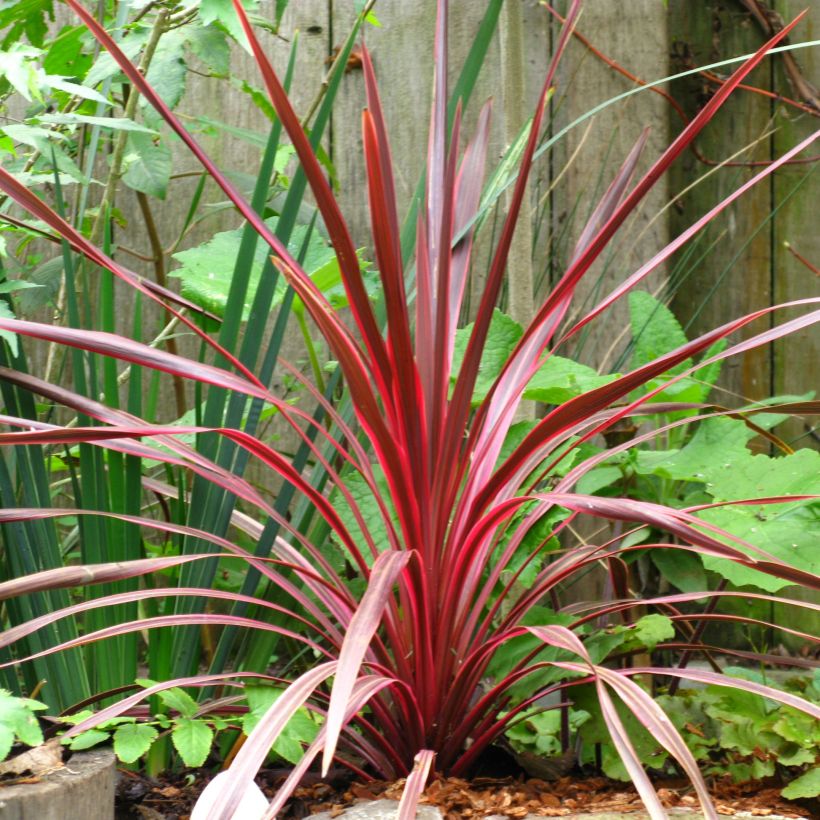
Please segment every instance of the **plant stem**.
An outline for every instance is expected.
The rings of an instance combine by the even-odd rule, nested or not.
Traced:
[[[165,272],[164,250],[160,240],[148,198],[144,192],[137,192],[136,196],[143,216],[143,222],[147,232],[152,250],[155,275],[157,283],[164,288],[168,287]],[[175,397],[177,418],[181,418],[186,410],[186,401],[184,381],[179,374],[173,376],[173,384]],[[175,338],[169,337],[165,343],[168,352],[176,356],[178,351]]]
[[[122,176],[122,168],[127,142],[128,132],[123,130],[119,133],[111,163],[111,167],[104,194],[90,234],[90,241],[95,244],[99,244],[110,207],[113,203],[117,186]],[[167,10],[161,9],[157,16],[148,41],[142,55],[139,67],[141,73],[146,74],[160,39],[166,29]],[[56,362],[58,348],[53,343],[49,346],[44,373],[45,380],[50,381]],[[140,94],[132,88],[125,106],[124,117],[128,119],[134,118]],[[66,297],[65,279],[60,286],[54,320],[59,321],[65,311]]]
[[[128,132],[123,130],[118,135],[111,163],[111,169],[98,213],[93,224],[89,240],[96,245],[100,240],[109,208],[113,205],[117,186],[123,174],[123,163],[127,146]],[[166,30],[168,14],[167,9],[160,9],[140,61],[139,68],[140,73],[146,74],[160,40]],[[139,99],[139,92],[133,88],[129,92],[123,116],[127,119],[134,119]]]

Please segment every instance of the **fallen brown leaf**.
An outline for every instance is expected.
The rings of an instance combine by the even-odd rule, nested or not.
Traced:
[[[28,773],[37,777],[42,776],[63,767],[62,754],[63,750],[58,738],[54,738],[41,745],[28,750],[10,759],[0,763],[0,776],[20,776]]]

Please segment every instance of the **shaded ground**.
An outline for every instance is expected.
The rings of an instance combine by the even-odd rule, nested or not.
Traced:
[[[495,814],[510,818],[522,818],[529,813],[549,817],[559,817],[585,811],[638,811],[643,807],[634,789],[624,784],[597,777],[589,778],[567,776],[551,782],[523,777],[483,778],[468,781],[455,778],[436,779],[428,787],[422,801],[439,807],[447,820],[485,817]],[[117,819],[140,818],[144,820],[186,820],[207,776],[188,784],[184,775],[159,783],[129,772],[122,772],[118,790]],[[343,784],[340,773],[330,782],[316,781],[298,790],[285,812],[281,816],[283,820],[298,820],[319,811],[341,812],[343,808],[363,799],[399,798],[404,782],[391,783]],[[776,814],[792,818],[820,818],[820,805],[790,803],[779,797],[780,784],[761,782],[737,785],[724,781],[717,781],[710,784],[719,813],[728,817],[743,811],[762,817]],[[697,808],[697,802],[690,787],[683,781],[668,780],[656,784],[665,807]],[[267,771],[259,782],[270,796],[285,775],[280,771]]]

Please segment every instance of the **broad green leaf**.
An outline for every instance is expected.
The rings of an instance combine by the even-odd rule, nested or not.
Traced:
[[[709,588],[707,577],[702,561],[698,555],[684,549],[652,549],[650,553],[653,562],[660,571],[663,577],[680,590],[684,592],[695,592],[705,590]]]
[[[790,782],[781,792],[782,796],[792,800],[817,797],[820,793],[820,766],[815,766],[800,776]]]
[[[184,27],[172,30],[164,34],[160,40],[150,64],[146,78],[165,103],[172,109],[178,104],[185,90],[187,71],[184,55],[185,44],[188,34]],[[140,100],[141,109],[146,113],[150,112],[150,120],[159,123],[161,118],[144,98]]]
[[[230,287],[234,266],[239,249],[242,230],[219,232],[202,245],[174,254],[181,267],[168,274],[181,280],[183,295],[215,314],[223,315]],[[334,307],[338,308],[346,305],[338,264],[333,250],[315,229],[309,241],[303,267],[329,298]],[[265,243],[259,241],[255,251],[246,301],[243,306],[243,322],[248,319],[253,299],[265,262],[272,251]],[[294,257],[298,255],[308,229],[306,225],[297,225],[293,231],[288,247]],[[280,279],[273,304],[281,301],[286,291],[286,285]],[[276,218],[266,222],[275,231]]]
[[[122,763],[134,763],[147,752],[158,735],[157,729],[150,725],[143,723],[126,723],[119,726],[114,733],[113,737],[115,754]]]
[[[551,404],[560,404],[576,396],[614,380],[618,375],[601,376],[591,368],[559,356],[551,356],[532,378],[524,391],[524,398]],[[521,325],[507,315],[496,309],[493,314],[481,359],[472,401],[474,406],[479,404],[485,397],[511,355],[523,332]],[[466,349],[474,324],[472,323],[456,331],[451,381],[454,383],[461,366]]]
[[[661,302],[647,292],[634,291],[629,294],[629,306],[633,345],[631,366],[636,369],[687,343],[686,335],[672,312]],[[700,402],[705,401],[721,371],[721,362],[716,362],[699,370],[692,376],[680,380],[653,398],[653,402],[674,400],[684,402]],[[704,360],[725,349],[726,340],[719,340],[707,350],[703,357]],[[690,367],[693,360],[688,359],[669,370],[669,375],[676,375]],[[667,381],[667,376],[649,381],[639,392],[644,393]]]
[[[701,422],[692,438],[682,449],[665,451],[638,450],[633,468],[639,475],[654,475],[660,478],[704,483],[715,471],[722,473],[733,470],[736,463],[748,459],[750,454],[746,444],[754,434],[742,421],[720,417]],[[735,493],[734,498],[744,497]]]
[[[621,481],[624,476],[622,469],[616,466],[605,465],[594,469],[583,475],[578,481],[575,488],[578,493],[583,494],[595,494],[617,482]]]
[[[792,744],[785,747],[779,747],[776,749],[777,759],[781,766],[791,767],[814,763],[817,756],[814,749],[802,748],[796,745]]]
[[[565,650],[545,645],[541,639],[529,632],[505,641],[495,651],[487,669],[487,676],[497,682],[507,676],[511,670],[525,658],[534,655],[531,660],[532,664],[550,661],[570,661],[577,662],[577,656]],[[519,702],[541,688],[558,681],[583,676],[583,673],[578,673],[553,667],[545,667],[534,671],[509,688],[509,694],[513,702]],[[534,626],[539,625],[553,625],[570,626],[573,621],[573,616],[555,612],[545,606],[534,606],[523,617],[520,625]]]
[[[107,79],[120,73],[119,66],[107,51],[103,50],[89,71],[84,80],[85,85],[93,87]],[[131,61],[135,60],[139,54],[145,42],[147,35],[147,31],[143,29],[129,33],[129,36],[118,43],[119,47]]]
[[[688,340],[679,323],[670,310],[649,293],[641,291],[631,291],[628,296],[633,345],[632,356],[632,365],[633,369],[654,361],[669,352],[686,344]],[[691,364],[691,359],[677,365],[671,372],[675,373],[683,371]]]
[[[659,614],[648,614],[637,621],[631,631],[631,640],[635,641],[651,652],[663,641],[672,639],[675,635],[675,628],[670,618]]]
[[[567,358],[553,355],[546,361],[529,382],[524,392],[524,398],[538,401],[548,404],[560,404],[591,390],[618,379],[618,374],[600,375],[592,368]]]
[[[208,756],[213,740],[214,734],[212,729],[206,721],[187,718],[181,718],[176,721],[171,733],[172,741],[174,746],[180,755],[184,764],[189,767],[198,767],[203,765]]]
[[[581,758],[582,763],[592,763],[595,758],[595,746],[600,744],[602,767],[604,772],[608,777],[623,781],[630,779],[626,769],[613,744],[601,711],[595,687],[590,684],[572,687],[571,694],[575,707],[588,712],[591,716],[580,728],[579,733],[583,743]],[[620,699],[614,698],[615,707],[622,722],[642,763],[648,767],[661,768],[667,758],[667,754],[634,714]]]
[[[522,334],[522,326],[496,308],[493,314],[482,354],[472,400],[474,406],[478,405],[486,396],[499,373],[511,354]],[[453,385],[460,369],[474,323],[470,323],[456,332],[453,357],[451,381]]]
[[[732,762],[727,765],[726,769],[735,783],[747,783],[751,781],[756,781],[773,776],[775,772],[775,765],[773,760],[761,760],[755,757],[751,757],[749,762]]]
[[[273,746],[273,752],[291,763],[296,763],[302,758],[304,750],[303,746],[313,741],[320,728],[305,708],[300,708],[291,718]],[[243,720],[243,731],[246,735],[250,733],[262,717],[276,702],[282,694],[284,690],[269,686],[246,686],[245,691],[249,710]]]
[[[202,0],[199,4],[199,17],[201,24],[206,25],[215,22],[222,26],[242,47],[249,51],[250,47],[233,8],[232,0]],[[246,11],[254,11],[259,4],[254,0],[243,0],[242,4]]]
[[[518,718],[516,723],[505,733],[515,749],[519,752],[527,752],[539,754],[545,756],[555,756],[561,753],[561,745],[559,737],[561,725],[561,712],[556,709],[541,711],[534,709],[525,714],[524,719]],[[569,709],[569,727],[575,733],[590,717],[589,713],[582,710]]]
[[[159,199],[165,199],[169,180],[172,170],[172,162],[171,151],[164,142],[156,141],[148,134],[135,133],[129,135],[125,157],[123,181],[131,188]]]
[[[190,27],[187,33],[187,43],[192,52],[216,75],[228,75],[230,66],[230,46],[224,32],[213,25],[197,25]]]
[[[43,735],[39,722],[34,713],[36,711],[46,709],[45,705],[37,701],[13,695],[6,690],[0,690],[0,726],[5,727],[23,743],[30,746],[36,746],[43,743]]]
[[[110,740],[110,733],[96,729],[91,729],[80,734],[70,739],[69,748],[73,751],[82,751],[93,747],[99,744]]]
[[[820,552],[816,549],[820,540],[820,502],[788,502],[782,504],[730,506],[701,511],[700,517],[769,552],[792,566],[814,573],[820,572]],[[812,450],[801,450],[793,454],[773,458],[762,454],[747,456],[733,461],[730,470],[714,464],[706,473],[706,488],[717,501],[755,497],[820,494],[820,453]],[[723,559],[703,557],[704,567],[719,573],[733,583],[740,586],[752,584],[770,592],[776,592],[789,584],[784,581]]]
[[[350,471],[343,478],[346,487],[357,506],[372,538],[377,547],[386,548],[388,544],[387,530],[376,498],[361,473]],[[330,496],[330,500],[343,523],[355,542],[360,548],[368,563],[372,565],[372,557],[363,533],[357,522],[350,504],[338,490],[334,489]],[[398,520],[391,499],[389,486],[379,466],[373,465],[374,479],[380,496],[384,501],[393,521],[394,525],[398,526]]]

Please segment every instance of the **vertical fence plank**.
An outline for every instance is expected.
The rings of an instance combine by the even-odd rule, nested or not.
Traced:
[[[771,302],[771,240],[768,219],[771,206],[771,188],[766,182],[746,194],[691,245],[691,252],[678,254],[674,275],[675,293],[674,307],[692,337]],[[691,4],[685,0],[672,0],[673,70],[681,70],[756,50],[763,38],[741,4],[708,1],[693,15]],[[697,152],[710,163],[722,162],[738,152],[737,161],[758,162],[770,159],[771,108],[768,98],[737,90],[697,140]],[[689,151],[676,166],[673,179],[676,192],[698,183],[679,197],[673,215],[674,233],[678,233],[754,174],[757,168],[724,167],[716,170]],[[725,366],[715,400],[729,404],[768,397],[771,386],[770,352],[761,348],[741,358],[730,360]],[[672,85],[672,94],[691,117],[717,86],[698,76]],[[771,88],[771,61],[767,60],[750,75],[747,83],[767,90]],[[744,337],[760,332],[762,324],[744,330]],[[675,117],[675,129],[680,130],[680,121]],[[715,246],[703,257],[710,244]]]
[[[553,181],[562,175],[552,195],[550,258],[551,271],[541,278],[545,286],[559,278],[590,213],[645,126],[652,130],[638,171],[644,170],[668,143],[666,104],[656,95],[644,92],[615,104],[596,115],[594,119],[574,128],[555,148],[552,164]],[[663,3],[647,0],[618,5],[617,12],[608,0],[586,0],[577,28],[601,54],[648,82],[667,74],[667,17]],[[589,308],[668,241],[667,217],[662,210],[668,199],[666,180],[661,180],[613,241],[601,261],[592,268],[577,292],[577,309]],[[554,132],[601,103],[635,86],[614,70],[578,40],[574,38],[560,67],[553,104],[553,128]],[[628,340],[626,304],[620,303],[602,316],[575,354],[594,367],[612,368]],[[662,287],[665,274],[662,270],[647,282],[646,288]],[[558,28],[556,23],[552,39],[557,39]]]
[[[772,261],[771,278],[774,304],[820,295],[819,278],[791,254],[784,243],[788,243],[816,267],[820,266],[820,233],[817,229],[818,219],[817,204],[820,199],[820,169],[816,163],[792,165],[777,173],[773,181],[773,204],[779,207],[772,228]],[[820,357],[820,332],[816,326],[779,341],[773,349],[773,393],[778,394],[800,393],[818,385],[817,368]],[[777,130],[773,136],[773,155],[778,156],[820,127],[820,107],[814,115],[781,106]],[[804,8],[809,7],[808,19],[799,27],[793,41],[820,38],[820,0],[785,0],[775,6],[786,21]],[[820,441],[815,431],[817,421],[810,418],[788,423],[779,429],[782,435],[802,446],[817,446]],[[794,61],[802,77],[816,89],[820,86],[820,49],[812,48],[794,54]],[[795,97],[798,92],[790,81],[782,59],[775,62],[775,87]],[[820,154],[820,141],[804,153],[804,157]],[[815,97],[820,103],[820,90]],[[806,378],[814,373],[815,379]]]

